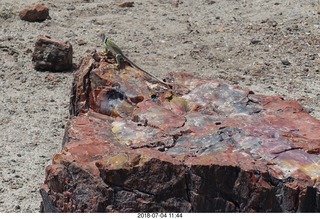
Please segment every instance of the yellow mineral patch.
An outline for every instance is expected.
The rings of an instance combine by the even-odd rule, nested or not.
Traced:
[[[288,160],[284,161],[282,159],[279,163],[279,161],[274,162],[280,167],[282,171],[286,173],[286,177],[290,176],[294,171],[299,170],[301,171],[308,176],[313,180],[317,181],[315,182],[320,182],[320,165],[315,163],[312,163],[308,165],[303,165],[294,160]]]
[[[316,164],[311,164],[309,165],[300,167],[301,171],[302,171],[309,176],[310,176],[310,178],[316,182],[320,182],[320,165]]]
[[[140,166],[141,162],[140,162],[142,157],[141,154],[132,154],[134,155],[130,155],[130,162],[131,166]]]
[[[122,129],[123,129],[124,123],[122,122],[118,122],[116,121],[112,123],[112,132],[115,134],[120,134]]]
[[[179,109],[180,109],[186,112],[190,111],[190,106],[189,108],[188,102],[185,98],[177,97],[173,97],[171,101],[170,102],[170,103],[179,107]]]
[[[114,156],[109,158],[108,161],[108,165],[113,169],[129,169],[130,167],[129,158],[127,154],[125,153],[119,153]]]
[[[298,169],[299,165],[297,165],[297,161],[293,160],[274,160],[274,164],[273,168],[279,167],[279,169],[283,172],[284,176],[282,177],[289,177],[292,173]]]

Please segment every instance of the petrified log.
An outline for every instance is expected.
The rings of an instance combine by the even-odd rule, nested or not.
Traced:
[[[52,39],[48,36],[40,35],[37,39],[32,57],[32,61],[35,69],[41,71],[61,71],[70,70],[72,67],[72,56],[73,52],[72,45],[68,42],[65,43],[63,42]]]
[[[126,64],[122,70],[115,69],[113,60],[93,52],[84,58],[74,80],[70,106],[71,119],[67,127],[62,152],[54,155],[52,164],[46,168],[46,176],[41,192],[43,199],[42,212],[320,212],[320,157],[320,122],[308,114],[296,101],[255,94],[251,91],[241,89],[217,80],[200,79],[186,73],[171,73],[166,80],[174,85],[172,89],[167,88],[148,79],[139,71]],[[183,86],[191,91],[186,91]]]

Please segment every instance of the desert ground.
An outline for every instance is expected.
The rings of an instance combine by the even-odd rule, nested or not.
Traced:
[[[65,126],[68,119],[68,108],[71,84],[77,68],[67,72],[39,72],[33,69],[32,54],[37,35],[46,35],[57,40],[71,43],[74,51],[73,62],[77,65],[86,53],[93,50],[102,51],[103,46],[100,36],[104,32],[117,43],[128,57],[142,68],[163,79],[168,72],[183,71],[194,73],[198,77],[220,79],[263,95],[279,95],[286,99],[298,100],[310,114],[320,120],[320,0],[188,0],[134,0],[134,7],[119,8],[119,4],[127,0],[82,0],[56,1],[18,0],[0,0],[0,138],[0,212],[39,212],[41,199],[39,188],[45,177],[45,167],[51,163],[52,156],[60,151]],[[19,10],[38,3],[45,3],[49,8],[50,19],[41,22],[30,23],[19,18]]]

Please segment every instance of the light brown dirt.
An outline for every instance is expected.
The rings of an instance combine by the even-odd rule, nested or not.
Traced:
[[[186,71],[202,77],[222,79],[230,83],[251,89],[256,93],[282,96],[287,99],[297,99],[314,116],[320,119],[320,88],[319,84],[320,62],[320,4],[318,0],[225,0],[221,1],[205,0],[135,0],[134,7],[122,8],[115,4],[123,1],[87,0],[75,0],[71,1],[0,0],[0,134],[0,212],[38,212],[41,199],[38,190],[44,178],[44,169],[50,162],[53,154],[61,150],[61,143],[68,114],[69,93],[75,71],[62,73],[38,72],[33,69],[31,58],[36,38],[41,34],[48,35],[55,39],[70,42],[74,49],[74,61],[77,65],[87,51],[95,49],[99,51],[104,48],[98,35],[105,33],[114,40],[135,63],[146,70],[160,77],[171,71]],[[19,19],[18,12],[26,7],[36,3],[44,3],[49,6],[51,19],[38,23],[30,23]]]

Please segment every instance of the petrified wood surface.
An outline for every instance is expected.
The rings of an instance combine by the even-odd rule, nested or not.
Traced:
[[[72,58],[73,52],[72,45],[68,42],[65,43],[52,39],[48,36],[40,35],[37,39],[32,57],[32,61],[35,69],[41,71],[47,71],[45,70],[54,71],[64,71],[72,69]]]
[[[238,88],[217,80],[208,80],[200,79],[186,73],[171,73],[166,81],[174,84],[173,89],[167,88],[149,79],[141,72],[125,64],[120,71],[115,70],[113,60],[93,53],[84,58],[74,81],[70,107],[71,118],[66,130],[63,149],[60,154],[54,155],[52,164],[46,168],[46,178],[41,190],[43,199],[42,212],[161,212],[310,212],[320,212],[320,122],[308,114],[296,101],[284,100],[280,97],[257,95],[250,91]]]

